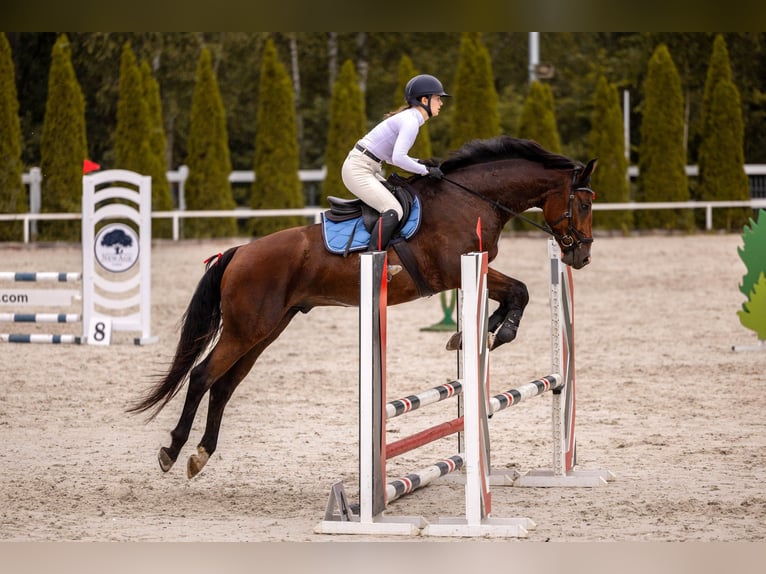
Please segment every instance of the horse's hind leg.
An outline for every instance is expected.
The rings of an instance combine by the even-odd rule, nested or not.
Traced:
[[[182,412],[176,427],[171,432],[171,445],[167,447],[161,447],[158,458],[161,469],[165,472],[169,471],[177,459],[181,449],[187,441],[197,411],[202,398],[213,383],[226,369],[215,371],[213,360],[219,345],[217,345],[204,360],[191,370],[187,392]]]
[[[258,338],[240,337],[225,337],[226,327],[224,327],[224,332],[207,356],[197,365],[191,369],[186,396],[182,412],[176,427],[171,432],[171,445],[160,449],[158,457],[161,469],[166,472],[173,466],[182,448],[187,441],[200,403],[206,392],[237,363],[242,356],[246,354],[253,345],[252,341],[258,341]]]
[[[222,377],[211,386],[210,391],[206,427],[202,439],[197,447],[197,453],[191,455],[187,463],[187,477],[192,478],[201,471],[216,448],[220,426],[225,406],[239,384],[249,372],[260,354],[260,351],[252,350],[243,357]]]
[[[211,386],[210,392],[206,426],[203,436],[197,448],[197,453],[190,456],[187,465],[187,475],[190,479],[200,472],[217,448],[218,437],[225,407],[238,385],[247,375],[260,355],[283,331],[297,312],[297,310],[291,308],[272,332],[237,361],[235,365],[224,375]]]

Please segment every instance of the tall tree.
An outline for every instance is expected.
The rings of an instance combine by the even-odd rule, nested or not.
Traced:
[[[146,173],[152,177],[152,209],[156,211],[168,211],[173,209],[173,201],[169,182],[166,174],[167,170],[166,155],[167,142],[163,124],[161,99],[159,85],[152,73],[148,61],[142,60],[140,68],[143,84],[143,94],[147,109],[147,137],[149,145],[149,153]],[[152,237],[172,238],[172,222],[168,219],[154,219],[152,225]]]
[[[5,33],[0,33],[0,134],[4,134],[0,138],[0,213],[21,213],[27,211],[28,201],[25,187],[22,182],[22,146],[20,122],[18,113],[19,104],[15,82],[15,75],[10,46]],[[22,222],[0,222],[0,240],[20,240],[23,233]]]
[[[593,188],[597,191],[599,201],[620,203],[629,201],[629,189],[627,175],[627,160],[625,156],[624,131],[618,93],[616,87],[608,82],[604,75],[600,75],[598,80],[594,98],[590,137],[590,149],[592,156],[599,159],[598,168],[594,173],[592,179]],[[594,226],[609,229],[621,229],[626,232],[632,228],[632,211],[599,211],[594,216]]]
[[[343,162],[355,143],[366,133],[366,123],[364,101],[363,96],[357,82],[354,66],[352,60],[346,60],[342,65],[333,89],[330,105],[330,121],[326,149],[326,176],[322,188],[322,205],[328,205],[326,198],[331,195],[341,197],[352,197],[345,187],[341,178],[341,170]]]
[[[497,96],[489,53],[481,41],[479,33],[472,32],[462,34],[456,77],[454,83],[454,109],[451,115],[452,120],[451,131],[451,148],[455,150],[471,139],[495,137],[500,134],[500,125]]]
[[[550,86],[539,81],[534,81],[530,86],[524,104],[519,122],[518,135],[522,138],[534,140],[546,149],[555,153],[561,153],[561,145],[556,121],[554,101]],[[511,220],[511,229],[524,229],[529,226],[519,218]],[[534,221],[542,224],[543,220],[541,213],[532,213],[527,216]]]
[[[740,93],[733,82],[730,62],[725,38],[720,34],[715,37],[705,84],[701,113],[700,145],[698,155],[699,177],[694,199],[707,200],[746,200],[750,198],[749,181],[744,169],[744,126],[742,114]],[[748,220],[749,212],[747,208],[716,209],[713,214],[713,227],[729,230],[740,229]]]
[[[147,175],[147,159],[150,154],[150,143],[148,137],[148,109],[144,94],[143,80],[133,51],[128,41],[123,46],[120,66],[119,89],[119,97],[117,107],[117,122],[114,135],[114,140],[116,168],[128,170]]]
[[[70,44],[66,34],[61,34],[52,49],[52,58],[48,86],[48,95],[40,142],[41,160],[41,169],[43,177],[42,200],[42,212],[81,212],[83,162],[87,153],[84,98],[72,65]],[[40,222],[40,239],[49,240],[80,241],[80,221],[68,221]]]
[[[746,200],[750,199],[749,181],[744,169],[744,132],[739,92],[731,80],[720,80],[713,90],[699,153],[699,182],[698,195],[701,200]],[[730,231],[739,230],[748,220],[751,210],[747,208],[714,209],[713,224],[715,228]]]
[[[727,46],[723,35],[718,34],[715,38],[705,80],[703,96],[701,105],[700,122],[700,135],[704,136],[707,131],[707,127],[711,120],[713,93],[715,88],[719,82],[726,81],[732,81],[732,73]]]
[[[234,209],[235,205],[228,177],[231,171],[231,163],[229,153],[225,114],[216,77],[213,70],[211,53],[207,48],[203,48],[198,59],[197,74],[192,98],[187,163],[189,170],[189,176],[185,186],[186,194],[186,205],[189,210],[227,210]],[[186,219],[184,228],[186,237],[230,237],[237,234],[236,220],[232,218],[217,218],[213,219]]]
[[[525,100],[518,128],[519,137],[533,140],[549,151],[556,153],[561,153],[560,137],[557,129],[554,100],[550,86],[539,81],[535,81],[530,84],[529,92]]]
[[[258,132],[256,137],[254,167],[256,178],[253,185],[250,205],[254,209],[302,208],[304,204],[301,184],[298,173],[299,167],[299,156],[293,87],[287,70],[278,57],[273,41],[269,38],[264,48],[260,76],[260,84],[258,100]],[[284,228],[305,224],[304,218],[293,216],[276,218],[257,218],[252,220],[250,230],[253,235],[265,235]]]
[[[690,197],[687,178],[685,170],[686,158],[684,143],[684,106],[680,78],[667,46],[661,44],[655,50],[649,62],[644,88],[644,105],[639,156],[639,173],[637,199],[647,202],[662,202],[687,201]],[[679,229],[691,229],[692,218],[689,210],[682,209],[674,210],[664,209],[655,211],[639,211],[636,215],[637,223],[644,228]]]

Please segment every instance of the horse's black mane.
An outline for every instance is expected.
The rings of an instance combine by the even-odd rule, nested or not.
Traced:
[[[509,136],[500,136],[491,139],[475,140],[469,141],[443,161],[440,167],[445,173],[470,165],[505,159],[524,159],[535,162],[542,163],[545,168],[554,169],[579,169],[582,165],[564,156],[547,151],[536,142],[532,140],[513,138]]]

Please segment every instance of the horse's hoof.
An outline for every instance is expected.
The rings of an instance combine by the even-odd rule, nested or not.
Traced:
[[[191,455],[188,461],[187,468],[187,477],[190,479],[197,475],[204,467],[210,457],[203,447],[199,446],[197,450],[198,450],[197,454]]]
[[[446,345],[446,350],[451,351],[456,351],[462,349],[462,332],[456,332],[451,336]]]
[[[162,447],[159,452],[158,456],[158,460],[160,467],[163,472],[167,472],[171,469],[175,462],[168,453],[168,448]]]

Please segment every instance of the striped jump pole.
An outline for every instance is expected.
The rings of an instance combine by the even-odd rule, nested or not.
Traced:
[[[535,380],[515,388],[493,396],[489,399],[489,414],[491,415],[531,398],[552,390],[559,390],[563,385],[563,378],[557,374],[552,374]],[[439,439],[464,430],[464,417],[459,417],[450,421],[429,428],[386,445],[386,459],[392,458]],[[437,387],[418,395],[413,395],[387,403],[386,410],[388,419],[401,415],[426,405],[436,403],[461,393],[463,386],[460,381],[454,381]]]
[[[0,322],[31,323],[76,323],[81,321],[81,314],[53,313],[0,313]]]
[[[74,272],[0,272],[0,280],[4,281],[27,282],[71,282],[80,281],[82,277],[82,273]]]
[[[464,463],[464,455],[460,454],[456,454],[433,464],[418,471],[387,483],[386,488],[386,499],[390,502],[400,497],[427,485],[440,478],[463,467]]]
[[[69,334],[62,334],[58,335],[54,334],[0,334],[0,341],[8,343],[31,343],[54,344],[81,344],[81,337]]]

